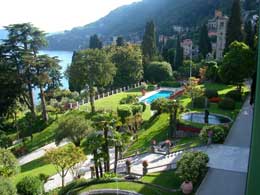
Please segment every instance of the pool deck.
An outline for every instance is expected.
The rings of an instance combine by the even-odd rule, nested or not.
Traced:
[[[139,98],[139,102],[140,102],[158,93],[161,91],[171,91],[176,93],[177,92],[182,90],[184,88],[169,88],[163,87],[161,88],[160,88],[154,91],[148,92],[147,91],[146,95]]]

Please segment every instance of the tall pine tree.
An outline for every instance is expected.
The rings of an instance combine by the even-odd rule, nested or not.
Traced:
[[[227,50],[230,44],[235,41],[242,41],[243,39],[242,24],[241,11],[240,4],[240,0],[234,0],[233,3],[231,11],[231,16],[230,16],[227,28],[226,48],[226,50]]]
[[[155,26],[153,21],[148,21],[150,22],[147,22],[144,35],[142,44],[143,62],[144,64],[148,64],[149,62],[153,60],[156,55],[156,37]]]
[[[176,52],[174,65],[176,69],[177,69],[183,65],[183,48],[181,47],[181,43],[180,36],[178,35],[176,48]]]
[[[207,54],[212,52],[212,48],[210,40],[208,34],[208,30],[206,24],[204,24],[201,28],[200,32],[199,45],[199,46],[200,55],[201,53],[204,59],[207,55]]]

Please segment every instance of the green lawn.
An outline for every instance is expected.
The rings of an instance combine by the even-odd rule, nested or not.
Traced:
[[[43,174],[51,176],[57,173],[57,172],[54,166],[44,161],[44,158],[39,158],[21,166],[21,172],[17,175],[12,178],[13,181],[16,185],[23,177],[30,176],[38,176],[39,174]]]

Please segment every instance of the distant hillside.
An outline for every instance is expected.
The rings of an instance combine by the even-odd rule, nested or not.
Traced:
[[[115,9],[106,16],[95,22],[84,26],[75,28],[70,31],[65,31],[64,33],[51,36],[48,36],[48,40],[49,44],[48,49],[57,50],[75,50],[89,46],[88,45],[89,36],[96,33],[105,38],[115,36],[122,35],[126,37],[129,36],[140,36],[143,32],[146,21],[153,19],[155,21],[158,33],[170,34],[172,30],[172,25],[178,25],[186,27],[191,27],[199,25],[205,22],[206,20],[214,15],[214,10],[219,8],[226,12],[231,7],[232,0],[143,0],[143,1]]]

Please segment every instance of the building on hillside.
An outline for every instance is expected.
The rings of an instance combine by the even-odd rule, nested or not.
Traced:
[[[191,39],[184,39],[181,43],[181,45],[183,49],[183,54],[185,59],[189,59],[191,57],[193,49],[193,43]]]
[[[215,17],[209,20],[208,23],[208,34],[212,42],[212,46],[213,54],[217,60],[219,60],[223,58],[223,53],[225,48],[226,40],[226,34],[227,30],[228,18],[227,16],[223,16],[222,12],[218,10],[216,10],[215,13]]]
[[[164,46],[167,42],[167,41],[171,40],[176,39],[176,36],[174,35],[170,36],[164,35],[159,35],[159,43],[163,44]]]

